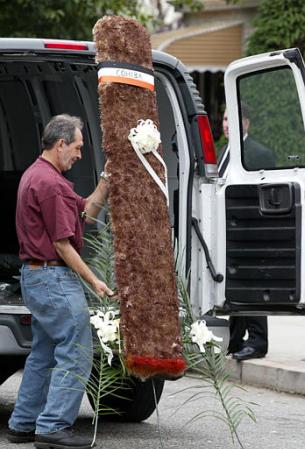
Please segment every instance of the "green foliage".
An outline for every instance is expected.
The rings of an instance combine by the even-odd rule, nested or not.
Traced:
[[[186,405],[193,401],[201,401],[205,398],[211,396],[218,401],[222,409],[222,413],[214,410],[205,409],[191,418],[188,422],[189,424],[199,419],[208,417],[212,417],[220,420],[228,426],[233,442],[236,440],[242,449],[244,448],[237,431],[239,425],[243,418],[247,417],[255,421],[255,416],[250,407],[251,404],[245,402],[239,397],[234,395],[235,390],[243,388],[230,382],[230,376],[226,371],[226,358],[223,351],[219,351],[219,347],[213,340],[205,344],[205,353],[200,353],[197,346],[190,340],[190,329],[195,320],[192,310],[185,282],[179,279],[178,283],[182,315],[182,328],[184,347],[184,354],[189,370],[186,375],[202,382],[186,389],[190,391],[190,396],[182,405]]]
[[[189,375],[201,380],[200,385],[195,386],[195,392],[192,391],[187,403],[204,397],[207,392],[207,387],[211,387],[214,392],[213,397],[217,398],[223,409],[223,413],[207,410],[193,417],[189,422],[208,416],[212,416],[225,422],[229,428],[234,442],[235,438],[243,449],[242,444],[237,433],[237,428],[243,417],[247,416],[255,420],[253,412],[241,399],[231,394],[235,386],[229,382],[229,376],[225,370],[225,355],[219,351],[218,345],[213,340],[205,344],[205,353],[200,353],[197,346],[192,341],[190,336],[191,326],[196,320],[192,308],[185,281],[177,277],[180,304],[182,336],[185,350],[184,356],[191,371]],[[121,390],[127,375],[122,356],[118,354],[112,366],[108,364],[107,357],[102,347],[97,344],[98,355],[95,359],[93,373],[87,387],[88,393],[92,396],[95,408],[95,437],[97,430],[97,419],[99,414],[106,413],[116,413],[116,410],[103,407],[103,398],[110,394],[115,395],[117,391]],[[114,258],[111,233],[109,225],[105,226],[98,222],[100,227],[95,233],[88,235],[85,239],[91,254],[87,260],[88,264],[114,291],[115,287],[114,268]],[[117,310],[119,305],[110,298],[100,298],[91,292],[90,304],[97,308],[105,313],[110,310]]]
[[[110,225],[106,225],[98,220],[91,219],[97,222],[98,228],[96,231],[84,236],[84,241],[89,252],[89,255],[86,261],[90,268],[96,273],[98,277],[104,281],[109,288],[115,292],[114,258],[112,236],[110,228]],[[117,309],[118,307],[117,301],[105,296],[102,300],[86,283],[86,288],[89,292],[88,298],[90,306],[97,306],[102,308],[104,312],[110,309]]]
[[[276,157],[277,167],[305,166],[304,137],[304,133],[298,97],[292,75],[288,76],[288,70],[277,70],[272,73],[258,74],[240,80],[240,100],[248,105],[250,112],[250,128],[249,133],[254,139],[272,150]],[[255,29],[248,40],[247,54],[251,55],[289,48],[298,47],[303,55],[305,55],[305,0],[262,0],[259,4],[258,13],[253,23]],[[299,158],[294,160],[288,158],[295,157]]]
[[[103,398],[111,394],[120,398],[121,396],[116,395],[116,391],[122,389],[123,381],[126,375],[124,367],[116,363],[112,366],[109,365],[105,354],[99,347],[99,355],[95,356],[93,363],[93,368],[91,376],[86,386],[87,391],[92,398],[95,408],[95,417],[104,414],[110,415],[110,413],[117,414],[117,410],[104,406],[103,402]]]
[[[37,0],[0,0],[0,23],[1,35],[4,37],[40,37],[51,38],[92,40],[92,27],[99,18],[105,15],[119,15],[132,17],[136,18],[145,25],[149,22],[151,16],[144,14],[137,0]]]
[[[215,142],[215,146],[216,148],[217,154],[219,154],[222,148],[226,145],[227,145],[228,141],[228,139],[223,135],[225,134],[222,134],[219,139]]]
[[[298,47],[304,56],[305,52],[305,4],[304,0],[261,0],[258,11],[258,15],[253,24],[256,29],[249,39],[247,52],[249,55],[271,51],[287,48]]]
[[[176,10],[189,10],[195,12],[201,11],[203,8],[203,1],[201,0],[169,0],[168,3],[175,7]]]
[[[94,408],[94,416],[93,420],[94,424],[94,434],[93,443],[95,442],[97,434],[99,416],[106,414],[106,415],[113,414],[118,414],[117,410],[104,405],[103,399],[109,395],[123,399],[127,399],[116,392],[121,391],[128,387],[124,387],[124,380],[126,377],[126,372],[123,364],[121,361],[110,366],[108,363],[107,356],[101,347],[97,347],[99,354],[94,358],[93,363],[92,372],[89,380],[86,384],[86,390],[92,399],[92,403]]]
[[[91,396],[94,407],[94,442],[97,434],[98,416],[105,414],[118,413],[118,411],[109,407],[104,405],[103,399],[109,395],[126,399],[118,395],[118,391],[124,391],[124,381],[127,376],[121,353],[116,351],[116,355],[111,365],[109,365],[107,355],[96,336],[94,345],[95,349],[95,353],[91,377],[86,385],[87,393]],[[90,254],[86,261],[88,265],[97,275],[101,279],[115,292],[114,263],[114,258],[112,238],[110,230],[110,226],[93,219],[98,225],[96,232],[84,237],[85,242]],[[86,290],[88,302],[91,308],[100,310],[104,313],[111,311],[119,310],[117,300],[106,296],[103,298],[99,297],[89,286],[83,282]],[[113,348],[114,352],[118,348]]]
[[[246,416],[255,422],[256,418],[250,406],[255,405],[254,403],[248,403],[244,401],[239,397],[235,395],[236,390],[244,390],[239,386],[230,382],[230,376],[225,369],[225,356],[223,352],[217,354],[214,350],[213,346],[207,346],[205,354],[190,352],[185,354],[190,370],[188,377],[203,381],[188,388],[190,392],[190,397],[186,400],[184,405],[192,401],[202,401],[203,398],[211,397],[219,403],[222,411],[218,411],[214,408],[201,411],[190,419],[187,424],[191,424],[193,422],[203,418],[212,417],[218,419],[223,422],[228,426],[233,442],[236,440],[241,448],[244,448],[237,430],[239,425]]]
[[[71,39],[82,40],[92,40],[92,27],[98,19],[105,15],[117,15],[134,18],[150,29],[152,29],[158,25],[158,20],[144,9],[141,0],[34,0],[0,0],[0,27],[2,37],[26,37]],[[198,10],[202,8],[202,2],[199,0],[174,0],[170,3],[177,9],[182,9],[185,7],[191,10]]]

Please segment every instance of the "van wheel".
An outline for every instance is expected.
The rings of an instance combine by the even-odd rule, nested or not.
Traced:
[[[110,413],[108,414],[104,412],[101,415],[103,420],[118,422],[140,422],[146,420],[154,411],[156,407],[153,389],[153,382],[155,388],[157,403],[159,402],[164,386],[164,380],[157,378],[142,381],[134,377],[127,377],[121,388],[115,391],[115,396],[110,394],[102,398],[102,405],[105,407],[109,407],[117,411],[120,414],[114,413]],[[94,403],[91,396],[88,394],[89,402],[94,410]]]

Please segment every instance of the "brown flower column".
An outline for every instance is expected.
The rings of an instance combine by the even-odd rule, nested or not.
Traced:
[[[117,79],[102,78],[98,88],[101,111],[101,122],[103,137],[103,147],[109,161],[110,182],[109,199],[114,240],[116,278],[121,304],[121,330],[124,342],[125,363],[130,373],[143,379],[154,375],[179,376],[185,371],[185,362],[182,356],[182,348],[178,312],[178,303],[169,218],[165,196],[146,170],[133,149],[128,137],[131,128],[136,127],[140,119],[151,119],[159,127],[155,92],[144,86],[126,84]],[[108,16],[99,20],[94,27],[93,32],[97,50],[96,61],[128,69],[129,64],[152,70],[151,48],[149,34],[136,20],[113,16]],[[164,181],[164,168],[150,152],[145,156],[159,177]],[[157,149],[162,156],[162,148]]]

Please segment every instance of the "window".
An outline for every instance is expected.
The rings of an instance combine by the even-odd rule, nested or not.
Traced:
[[[305,166],[305,140],[304,127],[298,95],[292,70],[288,67],[257,72],[241,77],[238,82],[241,138],[242,163],[245,169],[250,171],[262,169],[279,169]]]

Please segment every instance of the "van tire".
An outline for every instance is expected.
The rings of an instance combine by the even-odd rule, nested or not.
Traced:
[[[157,378],[142,381],[134,377],[129,377],[124,380],[124,384],[121,389],[116,390],[115,394],[121,396],[121,399],[110,394],[102,398],[102,403],[104,407],[110,407],[115,410],[120,414],[114,413],[105,414],[105,412],[101,413],[102,420],[105,420],[115,422],[140,422],[149,418],[156,408],[153,389],[153,383],[154,383],[156,395],[157,403],[159,402],[164,386],[164,380]],[[91,396],[88,394],[89,402],[94,410],[94,403]]]

